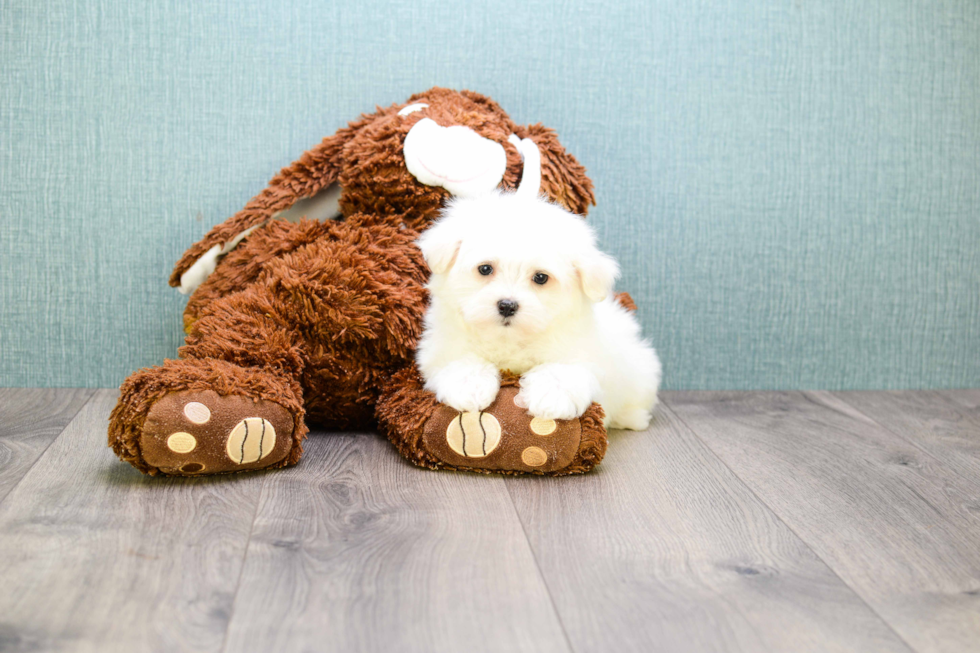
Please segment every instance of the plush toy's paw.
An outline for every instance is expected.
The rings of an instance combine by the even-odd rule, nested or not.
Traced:
[[[539,418],[529,415],[518,398],[518,387],[503,387],[494,402],[483,411],[459,412],[447,406],[440,406],[426,424],[423,439],[424,445],[431,454],[449,466],[484,471],[555,473],[570,473],[569,469],[580,453],[583,445],[583,423],[577,418],[568,420]],[[605,440],[602,432],[602,445],[604,449]],[[601,423],[591,425],[601,429]]]
[[[484,361],[462,360],[451,363],[434,374],[428,386],[436,395],[438,401],[461,412],[471,412],[486,409],[494,400],[500,388],[500,378],[497,369]]]
[[[283,465],[293,445],[294,416],[285,408],[274,402],[233,395],[222,396],[211,390],[186,390],[171,393],[153,403],[147,415],[140,438],[141,455],[147,464],[169,475],[191,475],[253,470]]]
[[[376,406],[379,425],[391,441],[406,458],[418,465],[435,469],[456,469],[475,472],[512,474],[529,473],[558,476],[588,472],[602,460],[607,446],[606,432],[603,426],[603,410],[598,404],[592,403],[580,417],[569,420],[534,418],[517,399],[520,379],[512,374],[502,374],[499,391],[492,403],[482,411],[459,411],[438,402],[434,394],[425,388],[417,368],[409,367],[395,373],[386,381]]]
[[[547,364],[536,367],[521,377],[521,390],[517,400],[524,405],[532,416],[542,419],[554,420],[559,419],[573,419],[582,415],[590,405],[599,391],[598,382],[593,374],[581,366],[565,364]]]

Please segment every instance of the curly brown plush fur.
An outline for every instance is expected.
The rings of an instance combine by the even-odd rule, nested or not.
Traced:
[[[592,184],[581,165],[561,145],[554,131],[541,125],[519,126],[491,99],[472,92],[434,88],[348,124],[277,174],[267,188],[188,250],[176,265],[169,284],[179,287],[183,275],[206,252],[217,246],[231,249],[189,299],[184,316],[187,337],[178,359],[135,373],[122,386],[119,404],[110,417],[109,441],[116,454],[146,473],[161,473],[140,454],[145,420],[154,402],[177,391],[211,389],[220,396],[277,402],[294,416],[293,448],[278,466],[298,462],[307,421],[332,429],[365,429],[379,424],[406,458],[426,467],[453,467],[420,445],[419,430],[438,405],[422,388],[412,363],[426,301],[427,268],[413,240],[434,220],[450,194],[443,188],[421,184],[407,169],[402,149],[407,132],[424,116],[444,127],[462,125],[503,146],[507,164],[499,188],[517,189],[523,174],[522,156],[510,139],[512,134],[533,140],[541,154],[541,193],[582,216],[594,202]],[[311,197],[338,182],[342,220],[285,222],[273,218],[302,199]],[[581,442],[573,462],[558,473],[585,472],[600,461],[606,446],[600,408],[595,406],[581,418]],[[424,111],[398,116],[404,106],[422,101],[428,105]],[[245,229],[254,229],[236,248],[230,246]],[[212,411],[231,410],[232,403],[207,407]],[[194,434],[192,422],[172,428]]]

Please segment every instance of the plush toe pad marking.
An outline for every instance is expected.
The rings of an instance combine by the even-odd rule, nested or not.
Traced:
[[[471,469],[546,473],[561,470],[573,462],[581,444],[582,424],[580,420],[557,420],[535,419],[522,408],[516,398],[520,388],[508,385],[501,388],[495,401],[482,412],[460,413],[449,406],[441,405],[430,416],[422,434],[422,445],[436,459],[451,466]]]
[[[234,428],[229,436],[227,443],[227,455],[233,461],[240,464],[253,463],[268,455],[275,446],[276,435],[275,430],[270,422],[260,417],[249,417],[239,422]]]
[[[555,431],[557,427],[556,421],[549,419],[533,418],[529,425],[532,432],[538,435],[543,436],[549,435]]]
[[[167,441],[167,445],[170,450],[176,453],[183,454],[193,451],[197,445],[197,442],[193,435],[185,432],[175,432],[168,437]]]
[[[140,437],[140,449],[146,463],[167,474],[190,475],[224,473],[281,466],[295,445],[293,436],[294,416],[283,406],[275,402],[238,395],[220,395],[212,390],[182,390],[167,394],[153,404],[147,414]]]
[[[196,424],[205,424],[210,420],[211,416],[210,409],[202,403],[198,402],[189,402],[184,407],[183,411],[188,420]]]
[[[529,466],[534,467],[539,467],[545,464],[548,458],[547,454],[543,449],[533,446],[523,450],[521,457],[523,462]]]
[[[491,453],[499,444],[501,435],[501,428],[499,422],[493,415],[482,412],[468,412],[459,414],[458,418],[450,422],[446,432],[446,436],[449,447],[459,455],[469,458],[479,458],[484,457]]]

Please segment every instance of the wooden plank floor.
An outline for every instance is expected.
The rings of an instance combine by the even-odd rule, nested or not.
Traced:
[[[0,650],[5,651],[689,651],[980,651],[980,391],[833,393],[819,392],[665,393],[663,406],[649,432],[612,432],[608,457],[593,474],[572,478],[501,477],[418,470],[407,463],[377,434],[312,434],[302,464],[290,470],[194,479],[150,479],[117,460],[105,445],[107,419],[116,391],[0,389]]]

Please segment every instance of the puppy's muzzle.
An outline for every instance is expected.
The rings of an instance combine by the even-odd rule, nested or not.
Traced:
[[[517,301],[512,299],[502,299],[497,302],[498,313],[505,318],[513,316],[517,312],[519,305]]]

